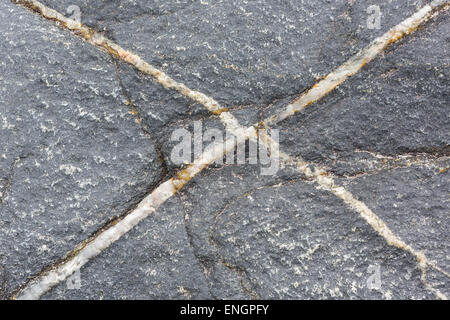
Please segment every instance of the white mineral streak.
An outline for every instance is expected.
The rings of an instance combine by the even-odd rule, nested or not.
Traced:
[[[389,45],[417,29],[417,27],[427,21],[431,16],[432,11],[446,1],[435,1],[431,4],[425,6],[413,15],[394,27],[384,34],[374,40],[366,47],[339,67],[333,72],[329,74],[315,85],[308,91],[290,104],[280,113],[269,118],[264,121],[265,125],[270,126],[280,122],[297,112],[299,112],[326,95],[342,83],[348,78],[355,74],[366,64],[371,61],[379,54],[385,50]]]
[[[34,0],[22,0],[18,2],[35,7],[44,17],[62,22],[69,29],[82,35],[89,43],[115,54],[141,71],[151,75],[163,86],[173,89],[203,105],[211,112],[218,113],[229,131],[233,133],[238,139],[227,140],[224,144],[214,144],[190,165],[176,176],[162,184],[141,202],[138,207],[114,225],[103,231],[69,259],[33,280],[19,292],[16,299],[37,299],[54,286],[64,280],[113,243],[153,212],[203,169],[248,139],[258,140],[257,125],[244,129],[232,114],[226,111],[213,99],[182,84],[177,82],[161,71],[148,64],[138,56],[122,48],[110,40],[79,23],[70,19]],[[382,36],[376,39],[368,46],[318,83],[311,89],[288,106],[280,113],[263,121],[262,126],[267,127],[283,120],[323,97],[348,78],[358,72],[364,65],[372,60],[390,44],[413,31],[430,18],[433,9],[450,2],[439,0],[425,6],[412,16],[390,30]],[[294,164],[300,172],[313,179],[324,189],[330,191],[352,208],[377,232],[391,245],[407,251],[416,257],[422,272],[422,282],[441,299],[448,298],[426,282],[426,269],[429,265],[437,270],[441,270],[428,260],[423,253],[416,251],[399,239],[377,215],[363,203],[342,187],[335,185],[333,177],[321,168],[311,169],[312,165],[300,159],[294,159],[285,153],[279,152],[278,156],[287,163]],[[268,146],[277,145],[264,131],[259,131],[259,138]],[[279,150],[278,146],[270,151]]]

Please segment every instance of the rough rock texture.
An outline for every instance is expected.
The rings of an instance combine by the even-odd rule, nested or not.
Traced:
[[[126,214],[155,187],[182,167],[169,159],[176,141],[170,139],[175,129],[184,128],[192,133],[195,121],[202,121],[203,129],[215,128],[226,134],[219,118],[175,91],[165,89],[151,78],[28,10],[4,0],[0,6],[0,182],[0,298],[6,298],[48,266],[60,261],[76,246],[114,218]],[[81,269],[79,289],[62,282],[41,298],[48,299],[372,299],[436,299],[428,284],[450,297],[449,277],[428,266],[426,284],[413,254],[392,246],[343,201],[289,166],[268,177],[261,175],[259,165],[216,165],[210,166],[149,217]],[[47,5],[69,15],[69,5],[79,6],[82,21],[193,89],[203,92],[230,109],[241,125],[251,125],[285,108],[287,104],[378,36],[416,11],[428,1],[327,1],[240,1],[158,1],[42,0]],[[344,187],[376,213],[397,236],[449,274],[450,270],[449,223],[450,162],[449,77],[449,15],[446,11],[392,47],[319,102],[279,124],[281,151],[328,169],[336,177],[335,182]],[[368,6],[378,4],[381,10],[380,29],[367,29]],[[381,288],[369,288],[367,284],[375,267],[380,269]]]
[[[213,97],[227,107],[268,104],[276,99],[299,93],[313,85],[316,80],[325,75],[375,38],[416,11],[426,1],[366,1],[328,0],[312,1],[308,0],[275,2],[270,0],[246,1],[239,0],[225,1],[198,1],[188,6],[171,4],[179,1],[151,1],[139,6],[135,0],[109,2],[100,0],[44,0],[46,4],[64,13],[70,5],[78,5],[81,12],[81,21],[105,33],[122,46],[137,53],[178,80]],[[367,29],[367,7],[375,3],[380,5],[383,15],[380,29]],[[153,12],[164,12],[169,5],[172,9],[170,14],[160,15]],[[141,10],[142,5],[148,9]],[[129,17],[125,22],[123,16]]]
[[[67,299],[211,299],[201,266],[197,262],[187,236],[185,227],[183,203],[176,197],[168,201],[152,218],[145,221],[122,238],[106,251],[80,271],[81,290],[70,290],[64,282],[42,298],[46,299],[59,299],[63,297]]]
[[[449,35],[450,21],[448,11],[434,19],[423,29],[387,50],[384,54],[368,65],[363,70],[315,105],[282,122],[276,127],[280,129],[280,142],[283,149],[292,155],[300,155],[307,160],[321,163],[331,167],[333,172],[340,174],[350,174],[359,168],[341,164],[338,160],[362,160],[368,156],[357,151],[366,151],[378,153],[386,156],[425,153],[437,156],[449,155],[450,135],[449,97],[450,57]],[[282,102],[271,107],[267,114],[275,113]]]
[[[387,247],[383,239],[372,230],[360,217],[329,193],[318,189],[315,184],[298,175],[283,171],[278,176],[255,183],[248,173],[252,169],[243,167],[237,168],[231,167],[212,171],[193,182],[193,186],[184,193],[189,215],[188,226],[199,260],[205,265],[213,294],[218,298],[233,298],[238,297],[274,299],[349,298],[433,298],[423,288],[414,258],[400,250]],[[382,286],[380,291],[368,291],[366,283],[368,276],[367,270],[370,265],[380,265],[382,269]],[[241,288],[229,287],[229,276],[223,276],[223,269],[235,272],[234,278],[241,283]],[[216,190],[212,191],[208,186],[214,182]],[[225,197],[214,195],[227,193]]]
[[[0,62],[0,135],[1,139],[0,162],[0,174],[2,185],[0,196],[0,263],[7,274],[8,292],[15,289],[29,278],[65,255],[78,243],[87,238],[113,217],[121,215],[140,201],[159,180],[163,170],[153,143],[144,133],[122,102],[120,87],[115,77],[114,67],[109,56],[25,10],[7,2],[1,2],[0,7],[0,46],[3,53]]]
[[[202,123],[203,132],[210,128],[214,128],[225,132],[225,128],[218,118],[212,114],[201,105],[192,101],[173,90],[171,91],[164,89],[162,85],[156,83],[152,77],[136,71],[133,67],[123,62],[116,62],[117,75],[128,104],[131,104],[145,132],[149,134],[157,145],[161,157],[164,161],[166,171],[173,175],[180,166],[173,163],[170,159],[171,152],[175,144],[179,143],[179,141],[172,141],[171,137],[174,130],[183,128],[194,134],[194,121]],[[205,142],[204,147],[209,143]]]
[[[420,163],[412,162],[409,167],[392,169],[362,176],[346,181],[343,185],[361,200],[371,207],[390,227],[394,232],[417,250],[424,252],[427,256],[439,266],[448,268],[449,262],[450,243],[448,217],[449,210],[448,197],[450,190],[450,174],[448,170],[450,162],[447,157],[447,160],[433,160]],[[435,277],[434,282],[448,297],[450,293],[450,279],[438,273],[429,278]]]

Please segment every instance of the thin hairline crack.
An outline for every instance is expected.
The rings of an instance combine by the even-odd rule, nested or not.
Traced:
[[[13,162],[11,166],[10,172],[7,178],[6,184],[2,192],[0,199],[0,207],[1,207],[5,200],[11,187],[12,181],[14,177],[14,173],[18,163],[22,160],[27,158],[30,155],[26,155],[24,156],[20,156],[16,158]]]

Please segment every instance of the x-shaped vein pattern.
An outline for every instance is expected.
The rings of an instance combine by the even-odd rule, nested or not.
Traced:
[[[284,165],[294,166],[301,174],[314,181],[322,188],[332,193],[359,214],[388,244],[409,252],[416,258],[421,272],[421,279],[424,285],[440,299],[448,299],[445,295],[430,285],[426,279],[426,271],[429,266],[450,278],[450,275],[430,261],[423,253],[416,250],[396,236],[382,220],[364,203],[356,199],[349,191],[335,183],[333,175],[324,169],[298,158],[294,158],[283,152],[278,152],[279,148],[269,135],[259,129],[267,129],[318,101],[372,60],[389,46],[417,29],[421,25],[440,12],[448,9],[450,1],[442,0],[433,1],[371,43],[365,48],[319,82],[280,112],[259,123],[246,128],[241,126],[235,117],[212,98],[200,92],[192,90],[185,85],[174,80],[164,73],[146,62],[139,56],[122,48],[118,45],[92,29],[76,21],[67,18],[58,12],[34,0],[12,0],[17,3],[26,6],[49,20],[57,21],[60,25],[85,39],[89,43],[132,65],[142,72],[150,75],[166,88],[175,90],[187,97],[201,104],[211,112],[219,116],[226,127],[236,137],[226,141],[222,144],[212,144],[191,164],[167,181],[160,185],[138,205],[136,209],[125,216],[122,220],[79,245],[67,259],[56,265],[49,271],[43,273],[28,283],[15,297],[21,299],[37,299],[54,286],[65,279],[100,253],[156,210],[168,199],[205,168],[247,140],[261,140],[270,150],[273,156],[278,156]]]

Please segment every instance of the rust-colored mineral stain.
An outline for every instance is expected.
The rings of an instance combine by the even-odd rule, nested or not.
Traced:
[[[262,130],[266,128],[266,123],[263,119],[263,121],[261,121],[254,125],[254,128],[257,130]]]
[[[130,62],[134,65],[135,63],[132,58],[132,54],[130,54],[130,52],[124,50],[120,50],[119,52],[118,50],[118,55],[120,59]]]
[[[88,41],[90,40],[95,33],[95,31],[93,29],[89,28],[86,29],[88,30],[84,30],[84,28],[81,30],[80,31],[81,35]]]
[[[99,45],[104,48],[105,50],[106,48],[107,53],[108,53],[113,56],[117,58],[120,58],[120,56],[118,52],[106,43],[103,43]]]
[[[162,72],[158,70],[159,71],[155,71],[151,74],[156,78],[160,78],[162,76]]]
[[[226,112],[229,112],[229,108],[223,108],[219,109],[216,109],[211,111],[211,113],[213,113],[215,115],[219,115]]]
[[[387,44],[389,46],[394,43],[396,42],[404,36],[405,34],[401,32],[397,31],[393,33],[389,38]]]
[[[180,189],[192,178],[190,173],[189,172],[188,168],[184,169],[180,171],[176,174],[175,178],[172,178],[172,181],[177,192]]]
[[[360,68],[362,68],[368,63],[367,59],[363,59],[363,63],[362,61]]]
[[[441,174],[446,173],[449,169],[450,167],[445,167],[447,168],[441,168],[439,172]]]

